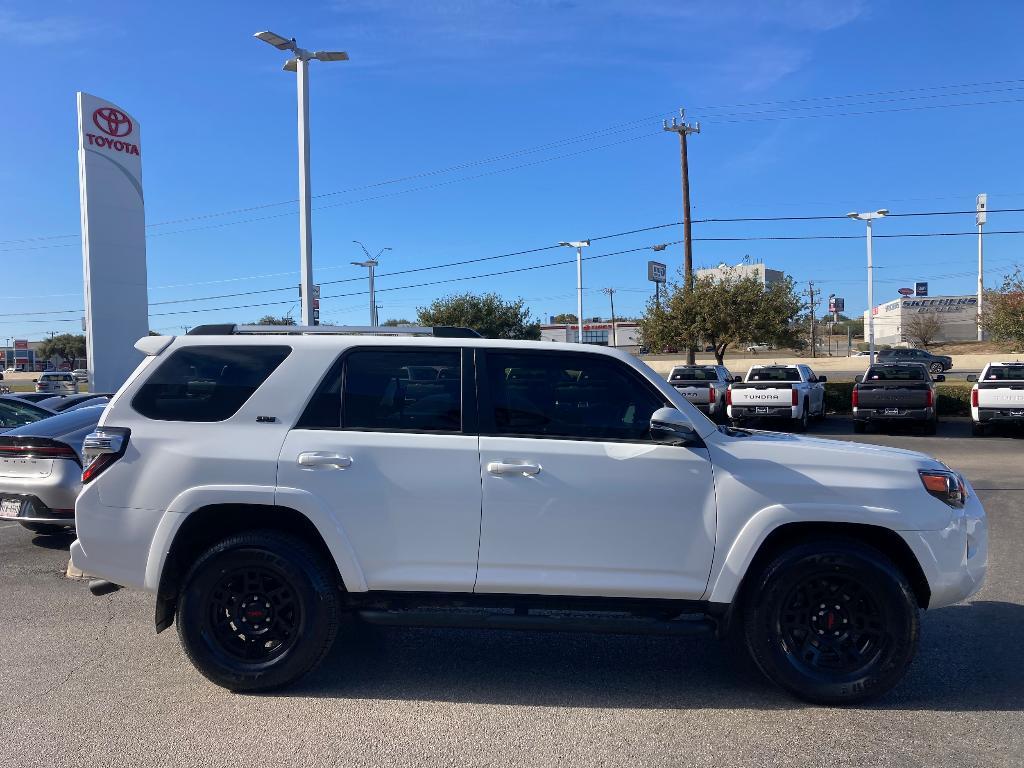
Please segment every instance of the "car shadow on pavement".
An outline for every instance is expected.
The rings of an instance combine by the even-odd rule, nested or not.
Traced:
[[[76,535],[73,532],[69,533],[45,535],[35,535],[31,543],[35,546],[46,549],[69,551],[71,544],[76,540]]]
[[[496,631],[383,628],[354,622],[346,626],[322,667],[281,695],[331,698],[445,701],[459,703],[597,708],[680,709],[796,709],[806,706],[766,681],[744,654],[725,642],[676,638]],[[925,613],[920,651],[907,676],[894,691],[866,707],[885,710],[1024,710],[1024,605],[982,601]]]

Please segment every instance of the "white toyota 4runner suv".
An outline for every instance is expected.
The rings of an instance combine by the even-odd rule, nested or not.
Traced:
[[[314,668],[329,650],[345,613],[379,624],[731,636],[743,640],[762,672],[795,695],[820,704],[861,701],[892,688],[908,668],[919,640],[919,608],[937,608],[965,599],[980,588],[987,565],[987,530],[984,509],[962,476],[919,452],[715,426],[645,364],[620,351],[591,346],[487,340],[460,329],[330,329],[205,326],[183,337],[146,337],[136,346],[148,356],[113,399],[84,448],[83,490],[77,503],[73,564],[99,578],[90,585],[97,594],[123,586],[155,592],[157,631],[175,622],[186,653],[205,677],[231,690],[263,690],[287,684]]]

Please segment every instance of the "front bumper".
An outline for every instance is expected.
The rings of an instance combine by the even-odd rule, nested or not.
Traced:
[[[967,600],[983,586],[988,564],[988,529],[985,511],[973,489],[968,484],[969,496],[963,509],[955,511],[950,524],[944,529],[933,531],[905,531],[899,532],[910,547],[922,568],[931,592],[928,608],[939,608]]]

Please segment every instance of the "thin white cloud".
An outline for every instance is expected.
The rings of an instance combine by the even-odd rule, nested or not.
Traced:
[[[9,11],[0,9],[0,36],[9,43],[27,45],[48,45],[78,41],[95,30],[95,26],[74,17],[60,16],[53,16],[30,18],[16,15]]]

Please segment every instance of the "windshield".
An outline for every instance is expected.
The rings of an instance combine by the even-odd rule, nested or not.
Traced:
[[[923,366],[919,365],[905,365],[898,366],[870,367],[865,377],[865,381],[925,381],[925,370]]]
[[[760,368],[751,370],[747,380],[754,382],[770,382],[774,381],[783,382],[797,382],[801,381],[799,372],[796,368],[780,367],[769,367],[767,368]]]
[[[1024,380],[1024,364],[1018,365],[1010,365],[990,366],[984,378],[985,381],[998,380]]]
[[[670,381],[717,381],[718,377],[717,370],[713,367],[678,367],[673,370],[670,377]]]

